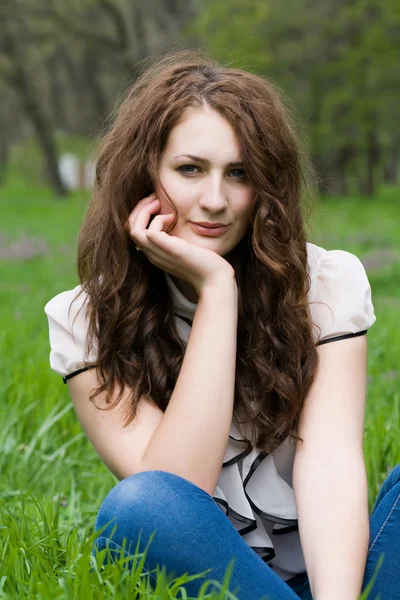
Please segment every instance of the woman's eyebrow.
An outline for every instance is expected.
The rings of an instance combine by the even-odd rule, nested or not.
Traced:
[[[182,154],[184,155],[180,155],[173,157],[176,158],[184,157],[195,161],[196,162],[200,162],[205,164],[209,164],[209,162],[207,159],[200,157],[188,154]],[[228,168],[229,167],[242,167],[244,163],[237,161],[239,162],[231,162],[227,163]]]

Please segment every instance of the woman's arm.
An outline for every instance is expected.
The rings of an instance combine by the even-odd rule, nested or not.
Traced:
[[[318,347],[319,367],[302,412],[298,432],[304,443],[298,442],[296,452],[293,475],[293,484],[298,512],[299,530],[307,571],[314,600],[356,600],[360,594],[365,567],[369,540],[369,525],[367,479],[362,447],[363,443],[367,363],[367,340],[366,335],[325,344]]]
[[[142,458],[142,470],[166,470],[179,475],[191,481],[212,495],[214,495],[228,441],[233,412],[237,341],[238,295],[234,271],[232,275],[222,276],[220,282],[206,287],[201,292],[195,314],[190,336],[177,382],[164,415],[152,437]]]

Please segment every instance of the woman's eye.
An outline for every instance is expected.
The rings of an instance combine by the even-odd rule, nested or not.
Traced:
[[[236,173],[234,172],[241,174],[239,175],[234,176],[237,177],[240,179],[245,179],[245,173],[243,169],[235,169],[230,173]]]
[[[189,175],[196,174],[196,171],[193,171],[193,169],[197,169],[198,172],[200,168],[194,165],[183,165],[177,168],[178,171]],[[244,180],[245,178],[245,173],[243,169],[234,169],[229,173],[230,177],[233,172],[234,174],[234,178],[236,178],[240,180]]]
[[[193,165],[183,165],[179,167],[178,168],[177,170],[186,174],[193,174],[193,171],[188,171],[184,169],[190,168],[188,169],[197,169],[199,168]]]

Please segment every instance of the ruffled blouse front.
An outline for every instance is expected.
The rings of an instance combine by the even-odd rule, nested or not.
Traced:
[[[292,477],[296,443],[289,437],[271,453],[267,455],[255,446],[249,451],[241,435],[232,422],[228,443],[214,496],[215,501],[249,546],[284,580],[288,579],[306,570],[299,537],[296,505],[292,483]],[[365,334],[376,320],[371,299],[371,290],[365,270],[360,260],[353,254],[340,250],[329,251],[308,242],[307,246],[310,280],[309,302],[315,344],[328,343],[339,339]],[[83,293],[72,305],[70,317],[67,312],[81,286],[53,297],[45,306],[49,327],[51,368],[64,377],[64,381],[96,361],[96,347],[85,360],[84,351],[86,331],[86,310],[79,310],[88,300]],[[191,326],[197,305],[189,301],[176,286],[169,274],[165,272],[166,280],[173,300],[176,324],[179,334],[187,342],[190,336]],[[71,325],[78,311],[76,319],[72,336]]]
[[[249,546],[285,580],[305,570],[305,566],[298,533],[296,505],[291,480],[295,449],[293,442],[288,438],[272,453],[267,455],[258,448],[248,449],[243,437],[232,422],[227,449],[224,456],[222,467],[213,498]],[[195,310],[197,305],[189,301],[176,286],[169,274],[164,273],[174,302],[176,323],[179,333],[184,340],[188,341]]]

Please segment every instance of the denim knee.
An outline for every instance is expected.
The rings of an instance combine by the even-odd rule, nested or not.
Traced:
[[[389,489],[390,489],[395,486],[399,481],[400,483],[400,464],[399,462],[392,470],[389,474],[387,478],[387,479],[389,483],[388,484]]]
[[[374,505],[373,512],[374,512],[381,502],[386,494],[397,485],[400,481],[400,463],[394,467],[384,481],[379,491]]]
[[[146,525],[146,531],[153,524],[155,528],[162,527],[166,519],[171,523],[185,515],[190,518],[196,518],[197,502],[202,501],[214,502],[213,498],[206,492],[188,480],[169,472],[157,470],[152,470],[134,474],[118,482],[107,495],[101,505],[96,519],[95,530],[109,523],[101,535],[113,539],[111,534],[116,527],[125,532],[131,528],[133,524],[136,530],[142,525]]]

